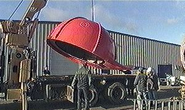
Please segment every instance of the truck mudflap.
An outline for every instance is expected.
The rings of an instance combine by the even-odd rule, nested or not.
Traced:
[[[60,84],[47,84],[45,90],[46,90],[45,93],[44,98],[46,102],[50,100],[66,100],[66,93],[67,95],[66,90],[66,85]]]
[[[7,97],[5,97],[9,100],[19,100],[20,102],[21,98],[21,91],[22,93],[21,89],[7,89]]]
[[[71,88],[73,87],[68,85],[67,88],[67,95],[66,93],[67,97],[67,100],[73,103],[75,102],[74,100],[75,96],[74,98],[75,93],[73,88]]]

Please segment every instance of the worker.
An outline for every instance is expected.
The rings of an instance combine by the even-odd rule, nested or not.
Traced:
[[[81,68],[77,71],[73,79],[71,86],[74,88],[75,85],[77,85],[77,95],[78,93],[77,102],[77,110],[81,110],[82,108],[82,98],[84,98],[85,104],[84,110],[85,108],[85,110],[89,110],[89,103],[88,96],[89,88],[91,84],[91,73],[89,69],[87,67],[87,63],[84,63]]]
[[[45,76],[49,76],[50,74],[50,72],[47,66],[44,68],[43,75]]]
[[[127,78],[126,80],[126,84],[127,92],[129,96],[133,96],[134,94],[134,85],[133,87],[134,78]]]
[[[150,100],[156,100],[157,99],[156,96],[156,91],[159,89],[158,84],[158,78],[156,74],[154,69],[150,67],[147,69],[147,77],[148,75],[147,84],[147,89],[148,93],[147,91],[148,97]]]
[[[137,72],[136,79],[135,77],[134,83],[134,87],[136,87],[137,95],[137,100],[138,108],[139,110],[143,109],[140,107],[144,106],[142,104],[143,99],[145,103],[144,103],[147,108],[147,101],[146,103],[147,98],[146,89],[147,76],[144,70],[144,68],[140,67]]]

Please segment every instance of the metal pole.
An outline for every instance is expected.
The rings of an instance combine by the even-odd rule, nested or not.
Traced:
[[[94,0],[92,0],[92,3],[91,1],[92,4],[91,15],[92,19],[91,17],[92,21],[94,21]]]
[[[151,106],[151,103],[154,103],[150,100],[148,100],[148,106],[147,110],[150,110]]]
[[[171,103],[169,100],[168,105],[168,110],[170,110],[171,106],[170,102]]]
[[[162,110],[164,110],[164,101],[160,102],[163,104],[161,104]]]
[[[182,110],[182,101],[179,101],[179,110]]]
[[[155,110],[157,110],[158,106],[158,104],[157,100],[153,101],[155,102]]]
[[[177,106],[176,107],[177,103],[174,99],[173,104],[173,110],[174,110],[178,109],[176,108]]]
[[[22,110],[27,110],[27,100],[26,87],[27,87],[25,82],[21,82],[21,88],[22,102]]]

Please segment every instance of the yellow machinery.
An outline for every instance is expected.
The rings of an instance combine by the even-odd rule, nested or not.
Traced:
[[[0,25],[0,31],[5,36],[1,36],[1,42],[4,47],[8,47],[10,51],[9,50],[10,56],[9,61],[7,65],[8,65],[9,69],[7,81],[7,99],[20,100],[22,101],[22,110],[27,110],[27,98],[26,91],[27,89],[26,84],[31,78],[31,60],[32,62],[31,52],[29,46],[28,46],[31,39],[33,35],[34,31],[38,24],[38,16],[33,20],[32,20],[35,14],[38,13],[39,15],[39,11],[46,5],[47,0],[32,0],[27,10],[22,19],[20,22],[6,21],[1,22]],[[3,81],[2,77],[4,76],[1,76],[1,82]],[[4,50],[1,54],[2,56],[3,54]],[[3,67],[0,68],[3,70]],[[3,58],[0,59],[3,60]]]

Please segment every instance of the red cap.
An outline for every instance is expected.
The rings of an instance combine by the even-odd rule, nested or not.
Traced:
[[[131,68],[122,65],[115,61],[116,59],[116,47],[114,41],[110,36],[108,32],[98,23],[91,21],[81,17],[77,17],[61,23],[58,26],[54,28],[48,37],[47,40],[48,45],[56,51],[70,60],[74,62],[83,64],[83,62],[87,62],[87,65],[90,66],[103,69],[107,69],[126,70],[130,70]]]

